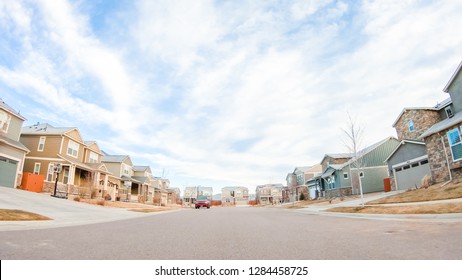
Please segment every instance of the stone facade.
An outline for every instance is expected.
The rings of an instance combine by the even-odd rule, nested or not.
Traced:
[[[411,139],[416,139],[432,126],[440,121],[441,119],[439,112],[437,110],[427,109],[420,109],[405,109],[397,121],[394,126],[397,132],[398,140]],[[414,131],[412,132],[410,131],[409,126],[409,121],[413,121]]]
[[[433,183],[440,183],[450,180],[449,171],[450,170],[452,177],[453,181],[462,181],[462,161],[458,161],[454,162],[446,133],[450,130],[455,128],[459,126],[460,124],[457,125],[444,130],[439,133],[436,133],[425,138],[431,173]],[[448,169],[448,162],[449,166],[450,169]]]

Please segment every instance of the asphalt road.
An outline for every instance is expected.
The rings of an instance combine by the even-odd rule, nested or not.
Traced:
[[[216,207],[211,209],[185,209],[180,211],[110,222],[44,229],[5,231],[0,232],[0,259],[90,259],[94,260],[107,259],[150,259],[154,260],[169,259],[182,259],[217,260],[226,259],[239,260],[244,259],[263,260],[292,259],[327,260],[350,259],[358,260],[373,259],[462,259],[462,223],[424,222],[409,220],[399,221],[358,219],[303,213],[291,210],[268,208],[224,208]]]

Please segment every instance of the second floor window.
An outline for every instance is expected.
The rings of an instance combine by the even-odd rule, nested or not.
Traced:
[[[415,128],[414,127],[414,123],[411,119],[408,123],[409,132],[412,132],[410,133],[414,132]]]
[[[92,163],[98,163],[98,154],[94,153],[95,152],[90,152],[89,158],[89,162]]]
[[[38,148],[37,150],[39,151],[43,151],[44,149],[46,138],[47,137],[42,136],[39,141]]]
[[[0,131],[5,132],[5,134],[8,130],[9,125],[11,120],[11,116],[5,112],[0,110]]]
[[[73,157],[77,157],[78,156],[79,148],[79,144],[71,140],[69,140],[68,148],[67,150],[67,154]]]

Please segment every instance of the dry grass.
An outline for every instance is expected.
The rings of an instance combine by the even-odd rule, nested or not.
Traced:
[[[369,202],[366,204],[371,205],[382,204],[397,203],[416,202],[441,200],[458,198],[462,198],[462,183],[455,184],[451,183],[443,187],[442,188],[442,184],[433,185],[427,188],[422,188],[410,190],[399,194],[387,197]]]
[[[167,211],[177,209],[181,207],[180,205],[176,206],[175,204],[174,206],[162,207],[156,206],[149,204],[134,203],[117,201],[107,201],[99,199],[80,199],[80,202],[96,205],[104,207],[121,208],[126,208],[128,211],[150,213],[153,212]]]
[[[178,209],[178,207],[164,207],[160,208],[140,208],[128,209],[128,211],[136,212],[149,213],[157,212],[168,211]]]
[[[27,221],[46,220],[50,220],[50,218],[37,214],[20,210],[12,209],[0,209],[0,221]]]
[[[433,204],[427,204],[407,206],[376,206],[354,207],[342,207],[332,208],[325,211],[332,212],[351,213],[374,214],[435,214],[458,213],[462,213],[462,203],[437,203]]]

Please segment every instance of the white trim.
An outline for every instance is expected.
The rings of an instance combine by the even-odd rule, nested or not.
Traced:
[[[66,161],[60,158],[56,158],[42,157],[33,157],[27,156],[24,158],[32,160],[36,160],[53,161],[61,161],[63,162]]]
[[[384,168],[388,168],[388,165],[383,165],[381,166],[374,166],[370,167],[354,168],[349,168],[352,170],[359,170],[357,169],[365,170],[369,169]]]
[[[391,166],[392,168],[393,169],[405,166],[413,163],[422,161],[423,160],[428,160],[428,155],[424,155],[424,156],[419,157],[409,160],[405,162],[399,163]]]
[[[41,168],[41,162],[35,162],[34,165],[33,174],[40,174]],[[36,168],[38,165],[38,173],[36,173]]]
[[[44,151],[46,140],[46,136],[40,136],[38,145],[37,150],[37,151],[42,152]],[[40,149],[41,144],[42,146]],[[42,142],[43,139],[43,144]]]

